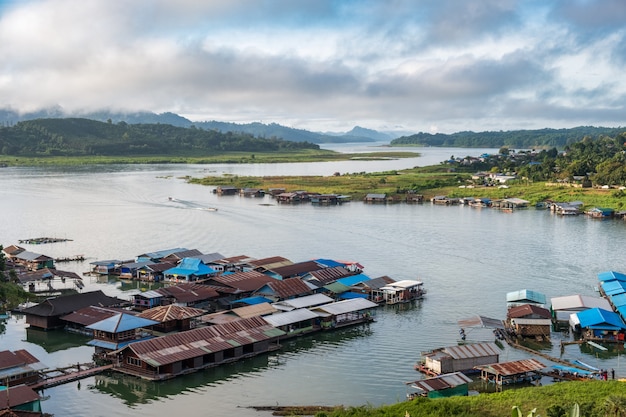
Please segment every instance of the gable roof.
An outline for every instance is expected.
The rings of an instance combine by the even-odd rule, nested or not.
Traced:
[[[0,352],[0,370],[26,365],[35,364],[39,363],[39,360],[32,355],[27,351],[23,349],[18,350],[14,351],[5,350]]]
[[[323,285],[331,283],[341,278],[347,277],[356,274],[342,266],[336,266],[316,270],[309,273],[310,276],[321,283]]]
[[[388,286],[396,282],[395,280],[387,276],[383,276],[375,278],[356,284],[356,286],[363,287],[371,289],[379,289],[383,287]]]
[[[129,314],[121,313],[87,326],[88,329],[97,330],[112,333],[119,333],[144,327],[148,327],[159,323],[160,322]]]
[[[156,321],[161,323],[174,320],[183,320],[201,316],[207,313],[205,310],[172,304],[170,305],[155,307],[142,312],[137,316],[147,319]]]
[[[204,264],[200,259],[194,258],[183,258],[177,266],[164,271],[165,275],[177,275],[188,276],[192,275],[201,276],[208,275],[216,272],[214,269]]]
[[[606,281],[601,284],[602,289],[607,296],[610,296],[620,294],[626,292],[626,282],[621,281],[617,280],[613,280],[611,281]]]
[[[59,316],[73,312],[88,306],[100,306],[105,307],[125,304],[126,301],[113,297],[106,296],[101,290],[75,294],[48,299],[41,303],[23,310],[23,314],[38,316],[50,317]]]
[[[29,387],[25,385],[19,385],[0,390],[0,402],[3,408],[8,405],[8,408],[12,408],[17,407],[21,405],[26,404],[40,400],[39,394]],[[16,413],[20,411],[15,409]]]
[[[598,308],[594,308],[576,313],[577,316],[580,323],[581,328],[588,328],[604,330],[617,330],[626,329],[626,325],[618,314],[612,311],[609,311]]]
[[[303,275],[309,272],[318,270],[322,268],[314,261],[306,261],[271,269],[269,271],[282,277],[283,278],[288,278],[300,275]]]
[[[269,282],[275,281],[275,279],[256,271],[250,271],[246,272],[238,272],[229,274],[227,273],[211,278],[214,281],[222,285],[230,287],[245,292],[249,292],[258,290],[264,285]]]
[[[61,316],[61,320],[86,326],[96,323],[107,318],[112,317],[120,313],[118,309],[94,306],[88,306],[71,313],[67,315]]]
[[[171,248],[173,249],[168,249],[152,252],[145,253],[137,256],[137,259],[144,258],[149,258],[153,260],[159,260],[174,253],[186,251],[189,250],[186,248]]]
[[[241,307],[236,308],[231,310],[231,312],[241,318],[246,318],[258,316],[262,316],[274,313],[278,311],[278,310],[268,302],[263,303]]]
[[[208,300],[219,297],[218,291],[208,286],[200,284],[188,284],[184,283],[180,284],[156,289],[155,291],[166,296],[173,297],[177,302],[188,303],[198,302]]]
[[[289,278],[282,280],[274,280],[268,283],[257,292],[263,294],[265,289],[269,288],[276,297],[283,299],[305,294],[311,294],[312,292],[311,288],[300,278]]]
[[[553,311],[564,310],[574,310],[598,307],[607,310],[611,310],[610,304],[607,299],[600,297],[595,297],[583,295],[572,295],[568,296],[550,298]]]
[[[269,257],[261,259],[257,259],[249,261],[248,264],[254,269],[260,268],[261,269],[270,269],[290,265],[294,263],[290,260],[281,256],[272,256],[274,257]]]
[[[346,313],[363,310],[378,307],[378,304],[363,298],[352,298],[354,299],[349,299],[335,302],[315,307],[311,309],[311,310],[329,314],[334,315],[344,314]]]
[[[22,283],[26,283],[34,281],[38,281],[46,279],[54,279],[55,277],[64,278],[69,278],[78,280],[82,278],[77,274],[73,272],[62,271],[55,269],[43,268],[35,271],[25,271],[17,275],[18,280]]]
[[[620,273],[621,272],[610,271],[606,271],[598,274],[598,280],[604,282],[608,281],[617,280],[624,282],[626,282],[626,274]]]
[[[508,310],[507,315],[508,318],[523,318],[531,315],[535,315],[545,319],[549,319],[552,317],[550,311],[544,308],[534,305],[529,304],[525,304],[520,306],[514,307]]]
[[[129,344],[124,349],[129,349],[141,360],[155,367],[206,355],[207,354],[226,350],[234,347],[271,339],[285,334],[285,332],[275,328],[259,317],[245,318],[228,323],[199,328]]]
[[[506,294],[506,301],[519,303],[520,302],[527,302],[539,304],[546,304],[546,298],[544,294],[534,291],[526,289],[510,292]]]
[[[319,293],[306,296],[283,300],[275,303],[274,304],[275,307],[280,310],[291,310],[301,308],[306,308],[314,306],[319,305],[327,304],[333,302],[333,299],[323,294]]]

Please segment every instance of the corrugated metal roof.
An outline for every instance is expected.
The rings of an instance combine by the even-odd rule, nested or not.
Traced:
[[[551,315],[550,311],[544,308],[535,305],[527,304],[522,305],[511,308],[507,311],[507,318],[522,318],[527,316],[534,315],[539,316],[543,318],[550,319]]]
[[[314,311],[317,310],[331,314],[336,315],[378,307],[379,306],[375,303],[366,299],[360,298],[356,298],[352,299],[344,300],[324,305],[318,306],[313,308]]]
[[[500,348],[495,343],[490,342],[486,343],[477,343],[451,346],[441,349],[454,359],[462,359],[477,358],[489,356],[496,356],[501,354]]]
[[[551,298],[551,303],[553,311],[564,310],[572,310],[592,308],[596,307],[608,310],[611,310],[610,303],[605,298],[582,295],[577,294],[577,295],[564,296]]]
[[[289,278],[282,280],[275,280],[266,284],[273,292],[278,298],[288,298],[305,294],[311,294],[312,291],[310,287],[304,283],[301,278]],[[262,292],[263,288],[259,291]]]
[[[305,261],[271,269],[270,271],[284,278],[287,278],[295,276],[322,269],[316,262],[312,261]]]
[[[135,295],[137,296],[141,296],[141,297],[149,299],[162,298],[164,295],[156,291],[152,290],[147,290],[149,291],[142,292],[138,294]]]
[[[506,302],[531,302],[539,304],[546,304],[546,297],[544,294],[534,291],[526,289],[510,292],[506,294]]]
[[[598,274],[598,280],[606,282],[607,281],[617,280],[621,281],[626,282],[626,274],[614,271],[606,271]]]
[[[269,282],[273,281],[275,279],[256,271],[249,271],[247,272],[239,272],[212,277],[212,281],[216,282],[223,285],[243,291],[255,291],[259,289]]]
[[[472,379],[461,372],[457,372],[453,373],[447,374],[408,383],[414,388],[427,392],[436,391],[455,387],[472,382]]]
[[[389,287],[392,287],[406,289],[423,285],[423,282],[418,280],[401,280],[388,284]]]
[[[319,316],[311,311],[305,308],[264,316],[263,319],[275,327],[278,327],[291,324],[313,319],[317,318]]]
[[[121,313],[119,310],[94,306],[88,306],[77,311],[61,317],[62,320],[72,323],[76,323],[85,326],[90,325]]]
[[[347,286],[338,282],[334,282],[323,286],[323,288],[331,292],[336,294],[340,294],[342,293],[350,290],[350,287]]]
[[[477,366],[474,369],[479,369],[491,374],[506,376],[541,370],[547,366],[535,359],[524,359],[515,361]]]
[[[576,315],[580,323],[581,328],[593,327],[600,328],[600,327],[608,329],[625,329],[626,326],[621,317],[617,313],[597,308],[594,308],[576,313]]]
[[[336,267],[332,267],[320,269],[316,271],[312,271],[308,274],[323,284],[332,283],[338,279],[353,275],[355,273],[351,271],[342,266],[338,266]]]
[[[198,357],[205,354],[229,349],[233,346],[229,341],[234,341],[243,345],[274,338],[286,334],[282,330],[276,329],[259,317],[255,317],[218,325],[198,328],[183,332],[176,333],[128,345],[125,349],[131,349],[139,359],[155,367],[187,359]]]
[[[313,306],[325,304],[333,302],[333,299],[323,294],[320,293],[316,294],[290,299],[280,301],[274,304],[278,308],[282,310],[285,307],[292,309],[311,307]]]
[[[478,315],[466,319],[462,319],[457,322],[461,328],[474,327],[482,327],[493,328],[504,329],[505,327],[502,320],[490,318]]]
[[[357,274],[359,275],[354,275],[338,279],[337,282],[347,286],[351,286],[368,281],[372,278],[364,274]]]
[[[605,294],[608,296],[620,294],[626,292],[626,282],[618,281],[617,279],[613,281],[603,282],[601,286]]]

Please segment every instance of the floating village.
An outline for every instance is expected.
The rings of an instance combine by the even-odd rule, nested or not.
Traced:
[[[203,253],[197,249],[175,248],[136,255],[132,260],[95,260],[81,278],[77,273],[58,271],[52,258],[12,245],[3,249],[9,269],[15,270],[18,282],[31,293],[48,295],[41,303],[22,306],[12,314],[23,314],[29,327],[43,331],[60,329],[92,337],[88,344],[94,348],[92,362],[51,369],[26,350],[0,351],[0,377],[5,382],[0,397],[12,409],[41,413],[40,390],[105,372],[117,372],[152,381],[161,381],[280,349],[282,340],[375,321],[378,306],[415,302],[426,297],[424,283],[419,280],[395,280],[387,276],[370,278],[358,262],[323,259],[295,262],[280,256],[258,259],[244,255],[226,257],[219,253]],[[407,397],[426,396],[432,398],[470,394],[469,385],[476,378],[492,384],[497,390],[509,385],[534,383],[546,375],[555,381],[616,378],[615,371],[601,370],[583,362],[554,358],[525,346],[524,341],[549,341],[553,332],[566,329],[576,336],[569,343],[586,343],[602,350],[606,344],[624,344],[626,329],[626,274],[608,270],[598,275],[598,296],[570,295],[552,298],[548,304],[545,294],[526,289],[506,294],[507,315],[504,320],[479,316],[459,320],[459,339],[452,345],[421,353],[414,367],[420,377],[407,383]],[[108,296],[100,291],[82,292],[84,276],[112,276],[122,280],[162,284],[159,288],[134,292],[127,300]],[[500,362],[503,343],[528,352],[532,358],[507,362]],[[492,329],[493,341],[469,342],[465,333],[476,327]],[[55,288],[56,281],[74,287],[70,295]]]
[[[219,253],[204,253],[197,249],[175,248],[140,254],[124,259],[90,261],[90,269],[80,274],[58,269],[56,263],[86,260],[83,255],[54,258],[24,249],[23,244],[40,245],[70,240],[63,238],[27,238],[3,249],[6,266],[13,280],[42,301],[23,305],[11,312],[1,313],[0,321],[14,314],[23,315],[28,326],[43,332],[55,329],[86,335],[92,339],[87,344],[94,348],[92,361],[51,369],[26,350],[0,351],[0,403],[13,410],[41,413],[40,392],[45,389],[105,372],[115,372],[150,381],[161,381],[281,349],[281,342],[291,338],[374,322],[379,306],[416,302],[426,297],[424,283],[418,279],[394,279],[388,276],[372,278],[365,274],[363,265],[355,261],[318,259],[296,262],[280,256],[259,259],[245,255],[227,257]],[[508,293],[506,299],[507,313],[504,319],[476,316],[458,321],[459,339],[447,346],[416,354],[416,380],[406,382],[408,400],[422,395],[431,398],[476,394],[469,386],[478,379],[492,385],[497,391],[509,386],[538,383],[545,376],[555,382],[594,379],[616,379],[615,371],[599,369],[584,362],[553,357],[529,347],[526,342],[549,343],[554,332],[566,331],[572,338],[559,344],[586,344],[600,351],[610,345],[623,347],[626,330],[626,274],[609,270],[598,275],[597,295],[572,294],[548,299],[543,293],[527,289]],[[101,291],[85,291],[84,280],[112,276],[121,281],[135,282],[144,289],[129,292],[128,299],[107,296]],[[528,202],[523,200],[450,199],[444,196],[435,196],[430,203],[445,205],[463,204],[473,207],[488,207],[506,210],[528,208]],[[548,202],[542,207],[562,215],[581,214],[581,204]],[[504,343],[528,353],[529,359],[501,362]],[[301,192],[274,191],[279,202],[292,203],[312,200]],[[466,334],[475,328],[489,328],[493,340],[469,341]],[[598,210],[586,213],[592,217],[617,217],[615,212]],[[368,195],[366,203],[389,202],[382,196]],[[318,204],[334,204],[329,196],[318,196]],[[423,202],[420,195],[412,195],[410,202]],[[182,202],[170,197],[172,204]]]

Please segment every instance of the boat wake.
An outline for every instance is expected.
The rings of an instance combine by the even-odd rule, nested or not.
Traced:
[[[208,207],[189,201],[181,200],[171,197],[167,197],[170,202],[178,203],[183,207],[179,207],[182,208],[205,211],[214,212],[218,211],[218,209],[214,207]]]

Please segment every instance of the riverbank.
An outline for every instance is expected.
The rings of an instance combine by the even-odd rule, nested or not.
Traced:
[[[0,157],[0,167],[19,166],[77,166],[107,164],[245,164],[315,162],[342,161],[362,159],[371,160],[384,160],[417,157],[420,153],[409,151],[357,153],[344,153],[321,149],[304,149],[292,151],[262,152],[247,151],[237,152],[214,152],[210,154],[186,153],[165,155],[127,156],[81,156],[63,157],[59,156],[41,157],[26,157],[5,155]]]
[[[385,194],[390,201],[404,201],[408,191],[424,195],[424,202],[439,194],[454,198],[473,197],[477,198],[502,199],[515,197],[527,200],[532,205],[548,200],[565,202],[574,201],[583,201],[583,209],[594,207],[612,208],[620,211],[624,205],[624,191],[617,189],[591,188],[576,188],[565,185],[556,186],[541,182],[531,182],[519,180],[507,182],[506,187],[469,185],[471,181],[471,173],[451,172],[444,166],[430,166],[403,170],[372,173],[338,173],[332,176],[269,176],[263,177],[241,176],[209,176],[201,178],[186,177],[189,183],[211,186],[232,186],[238,188],[283,189],[287,192],[303,190],[313,193],[347,195],[354,201],[361,200],[368,194]]]

